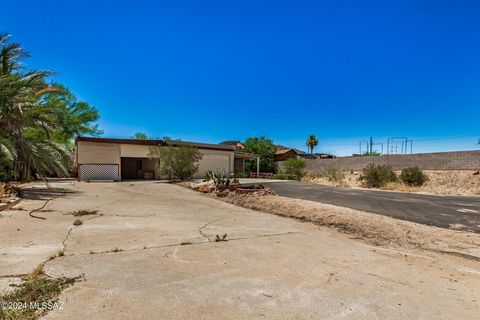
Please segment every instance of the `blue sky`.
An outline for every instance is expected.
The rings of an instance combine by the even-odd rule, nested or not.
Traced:
[[[102,115],[100,123],[106,137],[128,137],[138,130],[152,135],[215,143],[224,140],[242,140],[250,136],[266,135],[277,143],[303,149],[306,137],[312,132],[321,140],[317,151],[347,155],[358,151],[358,141],[372,137],[379,142],[385,142],[388,136],[406,136],[413,139],[415,152],[476,149],[480,111],[480,1],[181,1],[17,1],[5,0],[0,30],[12,34],[33,56],[27,61],[30,67],[55,70],[58,74],[56,79],[68,86],[83,99],[96,106]]]

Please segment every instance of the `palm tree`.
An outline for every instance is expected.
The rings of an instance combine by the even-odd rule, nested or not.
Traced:
[[[49,84],[46,80],[53,72],[26,69],[22,64],[22,60],[29,56],[18,43],[10,43],[7,35],[0,35],[0,160],[0,170],[9,164],[13,167],[13,174],[15,179],[26,180],[35,174],[44,175],[54,173],[66,173],[70,160],[67,153],[65,141],[60,138],[85,131],[95,134],[98,130],[89,131],[82,126],[93,119],[98,119],[98,114],[85,117],[86,111],[84,105],[69,106],[64,103],[53,103],[52,98],[63,91],[59,86]]]
[[[318,140],[315,135],[311,134],[307,139],[306,141],[306,145],[309,149],[310,153],[313,153],[314,148],[318,145]]]

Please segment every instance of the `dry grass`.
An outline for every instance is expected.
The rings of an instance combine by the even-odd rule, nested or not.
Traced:
[[[96,215],[98,212],[98,210],[79,210],[77,211],[71,212],[70,214],[77,217],[80,216],[92,215]]]
[[[37,319],[47,313],[49,307],[52,308],[63,290],[74,284],[78,278],[50,278],[46,276],[43,269],[43,265],[40,265],[27,276],[23,280],[22,284],[14,285],[14,290],[0,297],[0,305],[7,305],[17,303],[28,304],[32,308],[11,308],[13,309],[0,308],[0,319],[7,319],[11,320],[18,319],[26,320]]]
[[[419,187],[408,186],[400,182],[390,183],[381,189],[403,192],[414,192],[445,195],[476,195],[480,194],[480,175],[474,175],[475,171],[469,170],[443,171],[425,170],[428,179],[424,185]],[[352,172],[344,172],[344,180],[341,184],[330,181],[321,175],[315,174],[306,175],[302,181],[318,184],[329,185],[340,187],[348,187],[359,188],[363,187],[361,183],[358,179],[361,174],[360,170]],[[398,170],[396,173],[399,174]]]

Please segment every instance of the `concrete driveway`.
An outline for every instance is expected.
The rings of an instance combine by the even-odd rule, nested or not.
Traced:
[[[64,309],[49,312],[46,319],[353,319],[464,319],[477,317],[480,309],[480,269],[477,262],[454,257],[373,247],[331,230],[260,212],[245,209],[212,199],[178,186],[152,182],[88,183],[55,184],[57,198],[48,202],[43,210],[34,213],[47,219],[41,220],[28,217],[28,211],[9,211],[2,214],[0,220],[0,278],[8,279],[14,274],[27,273],[56,250],[64,249],[66,255],[47,262],[45,269],[50,276],[75,276],[83,274],[86,279],[65,290],[60,299],[65,302]],[[48,190],[30,190],[30,200],[23,201],[20,206],[26,209],[40,208],[49,196]],[[76,228],[71,224],[75,218],[68,214],[79,209],[98,210],[99,215],[81,217],[84,224]],[[215,237],[226,233],[228,241],[215,242]]]
[[[361,189],[339,188],[330,186],[313,184],[295,181],[284,181],[276,182],[268,181],[263,184],[282,196],[320,202],[384,215],[395,218],[437,227],[458,229],[480,233],[480,197],[472,196],[440,196]]]

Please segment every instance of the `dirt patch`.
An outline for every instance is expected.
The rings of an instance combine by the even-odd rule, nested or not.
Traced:
[[[452,171],[441,171],[425,170],[424,172],[428,176],[428,180],[422,187],[416,187],[408,186],[400,182],[388,184],[381,189],[404,192],[413,192],[434,194],[447,195],[476,195],[480,194],[480,174],[474,174],[477,172],[472,170]],[[361,183],[358,179],[361,175],[361,171],[355,171],[353,172],[344,172],[345,177],[342,183],[331,182],[327,178],[310,174],[304,177],[304,181],[317,184],[330,185],[340,187],[346,187],[359,188],[363,187]],[[400,170],[395,173],[399,174]]]
[[[419,249],[466,257],[476,260],[480,259],[480,235],[465,232],[432,227],[356,210],[305,200],[287,198],[280,196],[266,195],[232,194],[220,198],[227,202],[247,208],[310,222],[335,229],[341,232],[352,235],[354,239],[363,240],[373,245],[385,247],[399,247],[413,249]],[[218,198],[213,194],[208,195]]]

